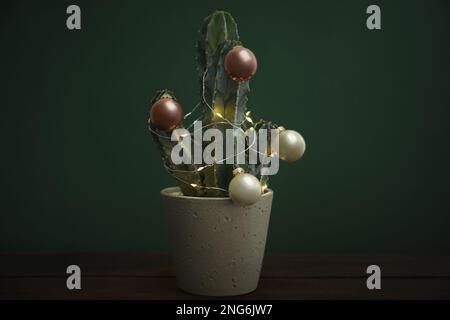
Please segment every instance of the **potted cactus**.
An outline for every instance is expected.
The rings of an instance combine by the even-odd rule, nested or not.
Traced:
[[[200,29],[197,44],[197,61],[200,92],[200,101],[189,113],[183,114],[182,108],[174,93],[167,89],[158,91],[151,103],[148,122],[150,131],[160,151],[165,169],[176,179],[178,186],[167,188],[161,191],[169,232],[178,285],[183,290],[196,294],[215,296],[228,296],[248,293],[256,289],[262,265],[270,215],[273,193],[267,186],[269,176],[278,172],[278,158],[291,162],[301,158],[305,149],[305,142],[300,134],[292,130],[286,130],[272,122],[264,120],[254,121],[247,107],[249,91],[249,81],[257,71],[257,60],[253,52],[243,46],[239,38],[236,22],[228,12],[216,11],[205,19]]]

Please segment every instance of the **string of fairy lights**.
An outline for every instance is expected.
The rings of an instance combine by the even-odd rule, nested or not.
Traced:
[[[276,157],[288,162],[293,162],[302,157],[305,149],[305,143],[303,137],[297,132],[293,130],[287,130],[272,123],[261,120],[255,124],[249,111],[245,112],[241,123],[235,123],[229,120],[227,105],[226,101],[219,101],[216,95],[206,98],[206,77],[208,73],[208,68],[202,73],[201,90],[201,101],[188,113],[184,117],[180,104],[171,95],[168,91],[163,91],[159,98],[154,101],[150,109],[149,128],[160,146],[165,169],[168,174],[195,191],[200,190],[218,190],[229,196],[234,203],[243,206],[247,206],[256,203],[267,189],[268,175],[276,174],[279,166],[273,167],[271,162],[266,162],[260,157]],[[209,127],[218,125],[232,128],[233,142],[232,147],[234,152],[230,155],[228,142],[226,157],[217,161],[217,157],[223,158],[223,153],[217,154],[217,144],[212,150],[216,151],[212,162],[205,159],[199,165],[185,159],[192,156],[191,149],[193,140],[195,160],[198,151],[203,149],[203,139],[198,140],[197,132]],[[230,78],[238,83],[236,104],[239,103],[241,84],[248,80],[255,74],[257,67],[257,61],[255,55],[248,49],[238,45],[232,48],[224,57],[223,68]],[[182,167],[173,166],[173,161],[169,160],[170,147],[175,147],[172,142],[176,142],[183,153]],[[207,106],[202,109],[202,116],[208,118],[208,124],[202,125],[200,117],[192,122],[185,128],[180,127],[181,122],[191,117],[199,106]],[[254,154],[259,155],[260,163],[255,167],[237,164],[244,154],[250,150],[255,153],[248,154],[249,160]],[[223,169],[220,165],[226,163],[233,166],[233,176],[229,182],[225,180],[221,173]],[[275,128],[275,142],[272,130],[264,147],[258,141],[261,131]],[[238,138],[238,133],[243,135],[245,141],[239,140],[242,144],[236,145],[234,139]],[[227,128],[227,140],[231,137]],[[207,168],[213,169],[206,172],[200,173]],[[205,195],[197,191],[195,195]],[[234,108],[234,115],[238,111]],[[177,128],[185,130],[180,132]],[[209,144],[205,150],[210,149]],[[260,150],[254,146],[258,145]],[[214,139],[214,143],[219,142]],[[229,161],[231,159],[239,161]]]
[[[208,102],[205,96],[205,79],[207,75],[207,70],[204,71],[202,79],[202,101],[215,116],[223,120],[224,121],[217,121],[204,125],[199,128],[195,128],[192,132],[190,130],[202,117],[197,118],[196,120],[192,121],[190,125],[185,128],[192,137],[197,131],[202,131],[206,128],[220,124],[228,125],[235,130],[239,130],[245,133],[244,129],[240,126],[247,122],[251,125],[248,129],[251,130],[255,130],[255,123],[251,117],[251,112],[249,111],[245,112],[243,121],[236,124],[230,121],[219,112],[215,110]],[[207,186],[201,185],[187,181],[179,177],[179,174],[189,174],[198,173],[209,167],[214,166],[220,163],[225,163],[228,159],[236,157],[250,150],[255,144],[257,139],[255,134],[251,143],[244,150],[220,160],[216,160],[210,164],[206,164],[192,170],[175,169],[170,167],[164,162],[164,167],[170,176],[185,184],[189,185],[194,188],[208,190],[216,190],[228,193],[228,190],[220,187]],[[172,137],[161,135],[149,125],[148,127],[150,131],[161,139],[172,140]],[[189,118],[202,103],[197,103],[191,111],[183,116],[184,121]],[[267,153],[263,153],[258,150],[253,150],[259,154],[265,156],[273,157],[277,155],[276,152],[272,152],[269,156]],[[267,184],[261,179],[262,188],[264,191],[267,187]],[[188,135],[188,133],[184,133],[178,138],[178,142]],[[233,168],[236,169],[236,164],[233,162]],[[274,124],[275,129],[279,127]],[[195,139],[191,140],[196,143]]]
[[[223,63],[217,65],[223,71],[238,85],[237,91],[224,89],[227,92],[236,94],[235,105],[230,115],[227,101],[222,101],[221,96],[208,91],[208,100],[206,96],[207,89],[206,80],[208,73],[208,66],[203,72],[201,82],[201,100],[190,112],[183,116],[182,107],[169,91],[160,91],[159,98],[154,100],[150,109],[149,128],[161,150],[164,166],[169,175],[181,182],[180,188],[183,194],[190,194],[198,189],[211,190],[218,190],[225,193],[236,205],[247,206],[256,203],[266,191],[268,176],[276,174],[278,170],[278,158],[291,163],[301,158],[305,150],[305,143],[303,137],[297,132],[293,130],[287,130],[267,121],[261,120],[255,123],[251,117],[250,111],[245,112],[239,123],[230,120],[236,119],[236,115],[242,116],[238,107],[241,102],[240,91],[255,74],[258,66],[257,59],[253,52],[239,43],[229,42],[233,47],[224,55],[220,52]],[[202,151],[205,137],[199,140],[196,133],[212,126],[222,129],[226,128],[226,135],[227,141],[225,158],[216,160],[223,157],[223,146],[217,146],[220,137],[215,136],[213,149],[208,144],[202,153],[214,151],[214,159],[204,159],[200,163],[196,163],[198,152]],[[199,106],[203,106],[201,115],[208,120],[206,125],[201,124],[201,117],[193,121],[185,129],[180,126],[183,120],[190,118]],[[176,166],[172,157],[173,151],[183,151],[182,166]],[[254,154],[258,156],[260,161],[255,164],[239,164],[241,159],[247,159],[246,151],[250,151],[247,158],[252,162]],[[221,164],[232,165],[232,178],[228,182],[228,174],[224,175]],[[195,192],[195,196],[216,195],[212,192],[204,194],[200,192]],[[272,157],[276,157],[277,164],[273,166],[271,161],[265,162]],[[215,43],[212,49],[216,50],[224,43]],[[192,164],[191,146],[194,146],[194,164]],[[269,130],[271,136],[261,137],[261,133],[267,134]],[[192,190],[182,188],[189,185]],[[212,169],[202,173],[207,167]],[[171,152],[170,147],[176,147]],[[211,63],[208,56],[207,63]],[[212,140],[212,136],[206,140]],[[211,133],[206,130],[205,134]]]

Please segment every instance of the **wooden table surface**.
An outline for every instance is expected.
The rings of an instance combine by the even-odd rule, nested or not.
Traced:
[[[257,291],[236,298],[240,299],[450,299],[450,257],[351,256],[295,256],[267,255],[265,259],[260,282]],[[205,298],[186,293],[178,289],[171,262],[167,255],[142,253],[46,253],[42,254],[0,254],[0,299],[200,299]],[[66,267],[73,264],[79,265],[82,273],[81,282],[82,290],[67,290],[66,285]],[[379,265],[381,269],[381,290],[368,290],[366,286],[366,267],[373,264]]]

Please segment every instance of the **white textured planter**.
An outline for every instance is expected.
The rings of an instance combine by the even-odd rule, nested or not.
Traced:
[[[169,230],[173,258],[175,265],[178,287],[185,291],[196,294],[212,296],[226,296],[239,295],[251,292],[257,288],[264,255],[273,194],[272,190],[265,193],[257,203],[247,207],[240,207],[232,203],[231,199],[227,198],[190,197],[182,195],[177,187],[163,189],[161,193]]]

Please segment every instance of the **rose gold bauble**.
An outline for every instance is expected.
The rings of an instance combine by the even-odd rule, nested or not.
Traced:
[[[248,49],[241,46],[236,46],[227,53],[224,60],[224,66],[225,70],[230,77],[231,78],[236,81],[247,81],[256,73],[257,69],[257,60],[255,56],[252,51]]]
[[[178,102],[173,99],[169,98],[164,98],[155,102],[152,106],[150,112],[150,119],[152,124],[158,129],[164,131],[170,131],[174,129],[181,123],[182,119],[182,110],[181,106]]]

